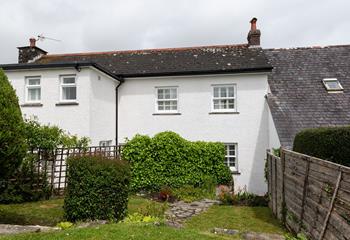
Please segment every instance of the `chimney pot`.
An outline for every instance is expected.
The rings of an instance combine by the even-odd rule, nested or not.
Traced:
[[[30,43],[30,47],[35,47],[36,45],[36,39],[35,38],[31,38],[29,39]]]

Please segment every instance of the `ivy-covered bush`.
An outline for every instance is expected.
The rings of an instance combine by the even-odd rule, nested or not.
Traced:
[[[79,138],[78,136],[69,134],[65,131],[57,126],[46,125],[40,124],[37,120],[31,119],[26,119],[24,126],[24,135],[30,150],[31,149],[39,149],[37,148],[48,150],[53,150],[59,147],[87,147],[90,141],[90,139],[86,137]]]
[[[25,139],[23,133],[23,121],[17,98],[15,91],[12,87],[3,71],[0,68],[0,189],[3,184],[3,181],[7,179],[18,167],[22,161],[25,156],[27,147],[26,148]]]
[[[95,156],[77,156],[68,159],[68,180],[64,205],[64,210],[66,219],[73,222],[83,220],[104,220],[102,219],[118,221],[125,217],[127,209],[130,175],[130,170],[129,165],[126,161],[108,159],[102,156],[97,155]]]
[[[345,127],[327,127],[311,129],[304,130],[297,134],[294,140],[293,150],[304,154],[316,157],[343,165],[350,166],[350,126]]]
[[[205,142],[191,142],[184,139],[176,133],[167,131],[157,134],[152,138],[148,136],[137,135],[132,139],[127,141],[126,145],[122,148],[122,157],[130,162],[132,173],[131,187],[133,191],[144,190],[158,190],[163,186],[167,186],[176,188],[187,185],[200,186],[205,179],[212,178],[219,184],[227,184],[232,181],[232,177],[229,168],[224,164],[225,148],[222,143]]]
[[[20,166],[15,172],[9,180],[4,183],[3,187],[2,194],[0,194],[0,203],[8,204],[9,203],[18,203],[36,201],[43,199],[48,199],[51,194],[51,188],[48,182],[47,176],[45,171],[38,172],[37,169],[35,156],[31,154],[28,154],[23,161]]]

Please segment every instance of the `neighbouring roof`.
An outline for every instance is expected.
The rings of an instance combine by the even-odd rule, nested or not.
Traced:
[[[34,64],[60,64],[70,62],[94,62],[110,72],[119,76],[128,77],[158,76],[171,75],[209,74],[218,73],[244,72],[261,71],[270,71],[272,68],[261,48],[251,48],[245,43],[240,45],[206,46],[199,47],[179,48],[157,49],[125,51],[86,53],[46,55],[37,60]]]
[[[295,136],[302,129],[324,126],[329,126],[350,125],[350,45],[344,46],[336,46],[288,49],[268,49],[264,50],[270,62],[274,68],[268,77],[271,93],[267,96],[268,102],[281,144],[283,146],[291,147]],[[329,93],[324,86],[322,80],[325,78],[337,78],[343,87],[343,92],[335,93]]]

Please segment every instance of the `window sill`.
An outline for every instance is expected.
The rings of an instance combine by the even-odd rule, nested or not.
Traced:
[[[231,174],[234,175],[241,175],[241,172],[237,171],[231,171]]]
[[[239,114],[239,112],[235,111],[231,111],[233,112],[209,112],[210,116],[212,114]]]
[[[152,115],[156,116],[159,115],[181,115],[181,113],[153,113]]]
[[[75,106],[80,104],[77,102],[60,102],[55,104],[57,106]]]
[[[26,104],[21,104],[20,107],[41,107],[44,105],[41,103],[24,103]]]

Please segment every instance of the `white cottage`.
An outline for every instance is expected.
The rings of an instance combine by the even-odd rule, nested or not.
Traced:
[[[280,145],[266,99],[269,92],[268,74],[273,70],[260,46],[260,31],[256,29],[256,19],[252,19],[248,39],[248,44],[183,48],[63,54],[49,54],[35,45],[35,39],[31,39],[30,47],[19,47],[19,63],[2,65],[17,93],[23,114],[27,116],[36,116],[40,122],[57,125],[73,134],[90,137],[94,145],[124,144],[126,138],[132,138],[136,133],[152,135],[162,131],[171,130],[190,140],[217,141],[225,143],[227,150],[226,162],[232,171],[236,187],[246,187],[248,191],[260,194],[266,193],[266,185],[264,179],[264,159],[266,149]]]

